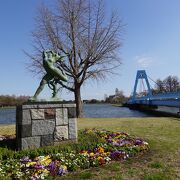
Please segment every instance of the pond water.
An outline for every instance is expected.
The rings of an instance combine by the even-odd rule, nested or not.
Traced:
[[[1,109],[0,110],[0,124],[11,124],[15,123],[16,119],[16,109],[14,108],[9,108],[5,109],[7,108],[3,108]]]
[[[122,107],[116,107],[109,104],[84,104],[83,110],[84,114],[84,117],[93,118],[111,118],[130,117],[148,117],[152,115],[148,114],[139,111],[133,110],[128,109],[130,108]],[[16,119],[16,110],[12,108],[13,109],[0,109],[0,124],[11,124],[15,123]]]
[[[147,117],[151,115],[138,111],[134,110],[132,110],[128,109],[130,108],[124,107],[117,107],[113,106],[110,104],[85,104],[83,108],[84,115],[85,117],[100,118],[111,118],[128,117]]]

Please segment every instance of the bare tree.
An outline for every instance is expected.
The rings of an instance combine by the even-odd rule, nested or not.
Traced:
[[[177,76],[171,76],[171,75],[167,77],[163,80],[159,79],[156,80],[156,83],[154,91],[156,93],[172,92],[179,92],[180,90],[180,84],[179,80]]]
[[[177,76],[173,76],[172,79],[172,84],[174,93],[175,92],[179,92],[180,90],[180,82],[178,77]]]
[[[111,17],[108,20],[105,14],[103,0],[94,1],[86,0],[58,0],[55,8],[51,10],[43,5],[40,8],[36,20],[36,28],[33,33],[33,39],[34,53],[29,55],[31,59],[30,70],[35,73],[42,73],[42,61],[41,54],[44,49],[52,49],[67,57],[63,66],[63,68],[70,79],[67,84],[60,82],[61,86],[73,92],[75,97],[77,117],[82,117],[81,90],[82,85],[88,80],[93,79],[97,80],[104,79],[109,73],[113,73],[115,68],[117,68],[121,63],[120,59],[117,57],[117,53],[121,45],[121,38],[120,38],[122,27],[121,21],[116,14],[112,13]]]
[[[162,93],[166,91],[165,89],[165,85],[163,81],[161,79],[157,79],[156,81],[155,88],[156,93]]]
[[[165,85],[166,91],[169,92],[177,92],[179,89],[179,80],[177,76],[168,76],[167,79],[166,77],[164,81],[163,81]]]

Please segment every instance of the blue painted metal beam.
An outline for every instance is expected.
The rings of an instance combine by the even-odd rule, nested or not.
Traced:
[[[167,106],[176,107],[180,107],[180,93],[168,93],[166,94],[160,94],[152,96],[146,96],[133,99],[134,100],[130,99],[128,102],[128,104],[145,104],[152,105]]]
[[[147,85],[148,91],[148,95],[151,96],[152,96],[152,92],[150,86],[147,76],[146,72],[144,71],[146,70],[138,70],[136,76],[136,77],[133,93],[132,100],[136,99],[136,92],[139,78],[140,79],[145,79]]]
[[[149,99],[153,100],[160,99],[179,99],[180,97],[180,92],[172,92],[170,93],[162,93],[154,95],[139,97],[137,97],[133,100],[138,100],[136,99],[140,100]]]
[[[176,107],[180,107],[180,93],[171,93],[167,94],[159,94],[154,96],[150,96],[138,97],[140,98],[136,97],[135,99],[132,100],[131,98],[127,103],[128,104],[143,104],[156,105],[167,106]]]
[[[180,107],[180,99],[174,99],[170,100],[136,100],[136,101],[132,103],[128,103],[131,104],[139,104],[152,105],[163,106],[176,107]]]
[[[178,100],[153,100],[152,103],[154,105],[163,106],[176,107],[180,107],[180,99]]]

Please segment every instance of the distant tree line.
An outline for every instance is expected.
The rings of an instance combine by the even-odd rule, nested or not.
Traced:
[[[178,77],[176,76],[171,76],[171,75],[167,77],[164,80],[158,79],[156,81],[155,87],[153,91],[154,94],[159,93],[174,92],[180,92],[180,81]]]
[[[89,99],[91,100],[83,100],[83,103],[88,104],[96,104],[105,103],[105,101],[103,100],[93,99]]]
[[[10,95],[12,96],[8,95],[0,95],[0,107],[9,106],[14,106],[19,105],[27,101],[29,97],[30,96],[20,96]]]

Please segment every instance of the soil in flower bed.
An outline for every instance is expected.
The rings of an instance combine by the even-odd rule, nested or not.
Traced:
[[[5,136],[0,135],[0,146],[1,148],[5,148],[5,147],[9,149],[14,150],[16,149],[16,137],[13,135],[3,135]]]
[[[57,176],[61,176],[70,172],[85,169],[92,167],[98,167],[108,163],[112,161],[116,161],[128,159],[133,156],[146,152],[149,148],[149,144],[142,139],[131,136],[127,133],[123,132],[114,132],[105,130],[91,129],[87,129],[79,132],[79,142],[75,144],[71,144],[59,147],[60,146],[52,147],[47,147],[31,150],[17,152],[9,151],[1,153],[0,170],[1,177],[8,176],[12,178],[21,178],[42,179],[49,176],[55,177]]]

